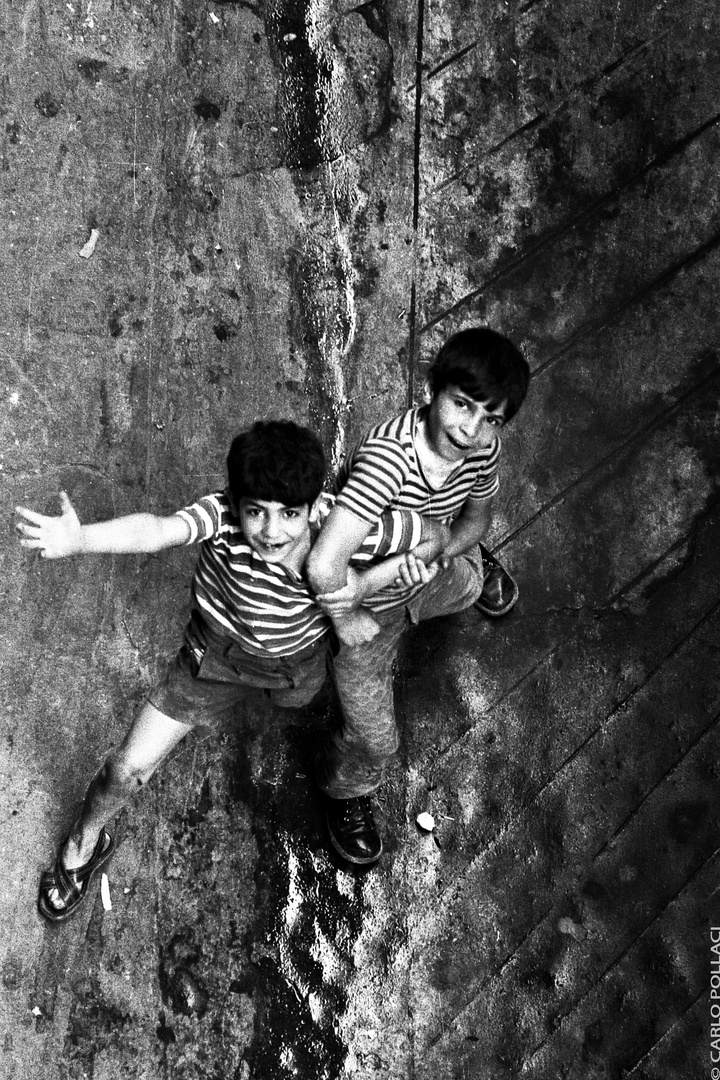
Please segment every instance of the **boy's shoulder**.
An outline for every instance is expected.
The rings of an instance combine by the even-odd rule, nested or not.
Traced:
[[[346,472],[357,465],[359,460],[370,460],[387,461],[395,470],[408,468],[414,456],[413,436],[418,409],[411,409],[373,426],[355,443],[340,470]]]
[[[224,489],[200,497],[176,512],[188,522],[191,532],[188,544],[202,541],[220,533],[242,533],[241,523],[228,489]]]
[[[416,408],[412,408],[370,427],[357,445],[361,446],[376,439],[393,441],[403,446],[408,446],[412,444],[413,432],[416,418],[419,410]]]

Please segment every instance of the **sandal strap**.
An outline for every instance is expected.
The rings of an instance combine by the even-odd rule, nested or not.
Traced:
[[[67,872],[73,875],[76,883],[80,885],[85,883],[106,859],[109,855],[113,847],[113,840],[107,831],[103,828],[100,832],[94,851],[89,860],[84,865]]]
[[[52,871],[44,872],[41,878],[41,892],[46,894],[53,889],[57,890],[59,903],[63,906],[56,909],[54,904],[50,906],[59,913],[76,906],[85,894],[85,886],[92,875],[108,857],[114,845],[112,838],[103,827],[100,833],[94,851],[88,862],[79,867],[69,870],[63,865],[62,854],[65,844],[61,846]]]
[[[59,853],[56,859],[53,874],[55,880],[54,887],[58,890],[59,898],[65,909],[75,903],[82,895],[82,891],[78,888],[78,884],[75,877],[76,871],[67,870],[63,864],[61,853]]]

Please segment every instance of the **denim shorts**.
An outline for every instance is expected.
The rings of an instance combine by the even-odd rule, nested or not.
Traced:
[[[320,690],[326,678],[332,639],[329,633],[309,647],[289,657],[256,656],[247,652],[234,640],[217,634],[195,610],[184,632],[184,642],[176,657],[168,663],[165,673],[147,697],[150,703],[165,715],[183,724],[215,728],[251,723],[253,714],[266,712],[266,698],[284,709],[307,705]]]

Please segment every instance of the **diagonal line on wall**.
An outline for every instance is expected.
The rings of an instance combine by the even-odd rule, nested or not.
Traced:
[[[565,500],[570,494],[636,443],[644,438],[682,408],[687,401],[717,379],[720,374],[720,366],[684,393],[671,405],[638,429],[630,436],[550,499],[532,515],[508,534],[492,549],[495,553],[514,540],[538,520]]]
[[[582,340],[591,338],[601,331],[616,323],[626,311],[638,305],[681,273],[706,259],[720,244],[720,232],[714,235],[707,241],[683,256],[665,269],[654,278],[645,283],[614,309],[606,315],[580,326],[558,351],[541,364],[536,367],[532,374],[535,378],[563,357]]]
[[[697,867],[640,932],[636,935],[613,961],[607,965],[598,977],[581,997],[575,1002],[574,1006],[559,1018],[560,1026],[577,1011],[582,1004],[608,975],[621,963],[632,949],[648,932],[651,928],[672,906],[703,872],[720,853],[720,848],[717,848]],[[527,1064],[542,1051],[545,1046],[554,1038],[554,1031],[532,1050],[530,1058],[526,1059],[525,1064]]]
[[[671,1025],[642,1055],[629,1069],[623,1073],[625,1080],[629,1079],[654,1051],[658,1047],[659,1047],[696,1007],[698,1003],[707,993],[707,988],[704,987]]]
[[[598,985],[612,970],[618,966],[634,946],[677,900],[681,895],[720,853],[719,847],[702,862],[655,914],[650,921],[603,971],[574,1004],[560,1019],[561,1024],[577,1010]],[[542,925],[549,915],[552,909],[548,908],[541,916],[537,923],[528,931],[516,948],[510,952],[494,974],[485,977],[469,999],[462,1005],[446,1023],[455,1024],[463,1014],[469,1010],[481,995],[500,979],[506,968],[511,964],[525,944]],[[555,1036],[554,1031],[532,1050],[529,1058],[525,1059],[525,1064],[538,1055],[544,1047]],[[446,1032],[442,1032],[428,1044],[430,1048],[435,1047],[446,1036]],[[696,999],[687,1007],[692,1008]]]
[[[712,606],[691,629],[679,639],[660,664],[655,666],[642,683],[633,688],[619,704],[584,738],[582,742],[525,801],[519,810],[511,814],[498,830],[475,856],[446,892],[446,903],[452,902],[460,892],[466,879],[476,865],[491,853],[508,833],[515,827],[527,813],[529,808],[537,803],[541,796],[553,786],[568,767],[611,721],[621,707],[627,704],[633,696],[644,689],[656,675],[668,657],[681,650],[686,643],[720,608],[720,600]],[[693,743],[693,747],[715,727],[720,717],[719,713]],[[670,772],[686,757],[691,748],[672,766]],[[597,859],[602,849],[592,858]],[[463,738],[470,732],[464,732]]]
[[[601,82],[626,65],[640,53],[669,35],[672,31],[668,30],[639,44],[599,71],[594,73],[572,87],[568,93],[549,109],[537,114],[528,121],[511,131],[499,141],[476,155],[452,174],[439,183],[432,193],[440,192],[460,179],[465,173],[496,153],[506,145],[535,127],[545,119],[551,119],[568,106],[574,95],[579,93],[588,94],[596,84]],[[456,55],[461,56],[476,47],[475,43]],[[442,70],[447,65],[443,63],[433,70],[430,75]],[[449,58],[448,63],[453,62],[454,58]]]
[[[519,256],[510,260],[470,292],[466,294],[421,327],[419,333],[425,333],[469,303],[548,247],[570,233],[579,225],[585,222],[618,198],[621,194],[644,181],[651,171],[663,167],[684,151],[706,132],[720,122],[720,113],[717,113],[702,124],[677,140],[661,152],[634,174],[543,235]]]
[[[707,737],[718,724],[720,720],[720,712],[718,712],[710,722],[685,750],[680,758],[674,763],[667,770],[645,794],[639,803],[598,850],[593,857],[594,861],[600,858],[608,848],[623,831],[641,809],[646,802],[665,780],[677,770],[685,759],[703,739]]]

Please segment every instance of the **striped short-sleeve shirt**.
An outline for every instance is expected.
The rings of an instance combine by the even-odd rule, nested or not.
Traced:
[[[412,409],[398,417],[372,428],[341,466],[335,484],[337,503],[364,520],[373,522],[389,507],[413,510],[449,525],[455,519],[467,500],[483,501],[495,494],[498,488],[498,464],[501,442],[497,437],[489,448],[477,450],[462,460],[440,488],[433,488],[424,477],[415,448],[415,439],[418,420],[423,413],[423,409]]]
[[[201,543],[192,586],[194,603],[212,628],[238,642],[247,652],[256,655],[292,656],[318,641],[329,629],[329,619],[316,604],[304,577],[283,566],[263,560],[248,543],[227,492],[217,492],[203,498],[177,512],[189,527],[188,544]],[[352,562],[357,567],[416,546],[421,537],[422,525],[419,515],[395,510],[384,513]]]
[[[483,501],[493,496],[498,488],[498,463],[500,452],[500,441],[497,437],[490,447],[476,451],[465,458],[439,488],[432,488],[423,474],[415,446],[417,424],[425,409],[416,408],[371,429],[342,465],[335,480],[337,503],[365,521],[374,522],[389,508],[404,508],[441,521],[448,526],[457,517],[466,501]],[[366,601],[366,605],[376,612],[391,609],[404,604],[422,590],[423,584],[403,589],[391,587],[382,590]]]

